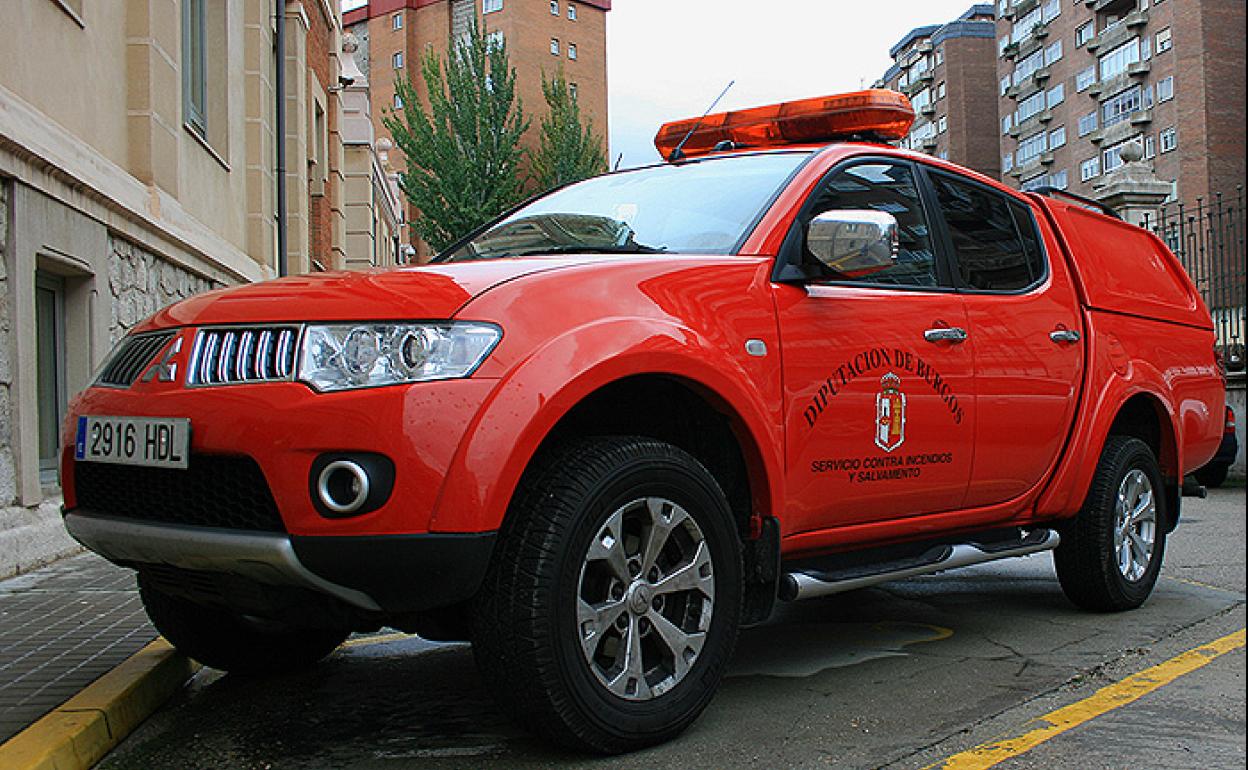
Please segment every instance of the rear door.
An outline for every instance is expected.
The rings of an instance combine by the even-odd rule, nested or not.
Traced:
[[[1084,362],[1084,340],[1078,299],[1063,256],[1047,223],[1036,218],[1030,205],[996,189],[960,175],[925,167],[939,212],[939,225],[954,263],[954,283],[964,302],[970,339],[973,344],[976,399],[975,451],[965,508],[1008,502],[1035,488],[1055,464],[1072,424]]]
[[[959,332],[968,325],[963,298],[950,287],[948,268],[939,258],[914,164],[897,158],[854,159],[836,168],[816,189],[796,224],[801,234],[812,216],[834,209],[874,210],[893,214],[900,227],[900,254],[896,266],[855,280],[830,274],[798,285],[779,285],[776,292],[784,374],[789,505],[783,518],[786,535],[955,509],[961,505],[970,476],[975,418],[971,346],[931,331]],[[818,264],[812,254],[803,253],[803,264]]]

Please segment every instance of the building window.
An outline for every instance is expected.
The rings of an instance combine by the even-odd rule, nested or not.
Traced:
[[[1174,94],[1174,76],[1169,76],[1157,82],[1157,98],[1159,102],[1167,101],[1173,98]]]
[[[1007,153],[1002,156],[1002,173],[1011,171],[1013,168],[1013,153]]]
[[[573,101],[576,101],[578,96],[578,87],[576,83],[569,83],[568,87],[569,89],[569,94]]]
[[[1076,78],[1076,84],[1077,92],[1083,92],[1097,81],[1096,69],[1095,64],[1077,73]]]
[[[1049,45],[1045,50],[1044,60],[1046,66],[1051,64],[1061,59],[1063,55],[1063,45],[1060,39]]]
[[[1156,138],[1150,135],[1145,137],[1144,142],[1144,157],[1150,159],[1156,156]]]
[[[1046,95],[1044,91],[1040,91],[1020,101],[1015,114],[1015,120],[1016,124],[1021,124],[1044,110],[1045,106]]]
[[[486,36],[488,50],[498,50],[504,47],[505,43],[505,39],[503,31],[499,30],[490,31]]]
[[[558,0],[551,0],[550,5],[550,11],[551,15],[556,16],[560,15],[560,9]]]
[[[944,60],[943,51],[943,47],[935,48],[934,57],[934,66],[941,66]]]
[[[998,5],[998,16],[1004,16],[1008,12],[1009,6],[1009,0],[999,0]]]
[[[1000,81],[1000,87],[999,91],[1000,95],[1004,96],[1009,88],[1011,83],[1011,79],[1009,75],[1003,76]]]
[[[403,52],[395,52],[392,56],[392,65],[394,69],[402,69],[404,66],[404,59]]]
[[[393,98],[393,109],[399,110],[403,108],[403,103],[402,99],[400,95],[396,93]]]
[[[568,3],[567,16],[570,21],[577,21],[577,10],[575,5]]]
[[[1000,56],[1004,54],[1005,48],[1009,45],[1011,41],[1008,35],[998,39],[998,55]]]
[[[1048,0],[1043,7],[1042,18],[1043,22],[1047,23],[1061,14],[1061,0]]]
[[[1080,117],[1078,121],[1078,133],[1080,137],[1086,136],[1096,130],[1098,126],[1098,113],[1094,111]]]
[[[1023,166],[1037,159],[1041,154],[1047,150],[1047,134],[1043,131],[1020,140],[1017,150],[1016,155],[1017,162],[1019,166]]]
[[[395,13],[392,17],[392,30],[399,30],[403,28],[403,17],[402,13]]]
[[[1105,149],[1102,153],[1102,172],[1109,173],[1123,166],[1124,162],[1120,155],[1121,151],[1127,144],[1139,140],[1138,136],[1119,143],[1109,148]]]
[[[1012,114],[1008,114],[1002,118],[1002,135],[1007,135],[1012,127]]]
[[[947,128],[947,116],[942,115],[938,118],[938,122],[937,129],[938,133],[942,133],[946,132]]]
[[[1018,18],[1014,23],[1011,32],[1011,40],[1016,43],[1020,43],[1031,37],[1033,32],[1042,25],[1042,9],[1037,7],[1019,20]]]
[[[1047,106],[1051,108],[1063,102],[1064,100],[1064,83],[1060,83],[1047,92]]]
[[[182,6],[183,18],[183,48],[182,53],[184,121],[202,136],[206,136],[207,73],[205,0],[183,0]]]
[[[1151,105],[1145,91],[1139,86],[1133,86],[1107,99],[1101,106],[1101,125],[1107,127],[1127,120],[1133,113]],[[1104,170],[1109,171],[1108,163]]]
[[[482,13],[490,13],[500,11],[503,9],[503,0],[482,0]]]
[[[1076,28],[1075,35],[1075,43],[1076,47],[1081,47],[1087,43],[1091,38],[1095,36],[1095,21],[1090,21]]]
[[[1050,175],[1050,186],[1063,190],[1068,187],[1068,171],[1064,169]]]
[[[550,41],[550,53],[555,56],[558,56],[560,53],[560,41],[556,38],[552,38]]]
[[[1014,71],[1012,81],[1015,86],[1019,85],[1027,78],[1031,76],[1038,70],[1044,66],[1044,53],[1042,49],[1037,51],[1018,63]]]
[[[39,443],[39,464],[41,483],[45,486],[56,485],[59,452],[59,427],[65,412],[66,398],[65,368],[66,340],[63,278],[36,271],[35,311],[36,319],[36,369],[37,415]]]
[[[1171,49],[1172,45],[1172,34],[1170,26],[1158,31],[1155,36],[1155,49],[1157,54],[1163,53]]]
[[[1100,160],[1098,156],[1084,161],[1080,165],[1080,175],[1081,181],[1085,182],[1100,175]]]
[[[945,98],[946,94],[946,84],[943,80],[937,85],[936,92],[936,99],[939,100]]]
[[[1135,38],[1128,42],[1121,45],[1099,58],[1099,75],[1101,80],[1106,80],[1127,71],[1128,66],[1140,60],[1140,50],[1139,39]]]
[[[568,44],[568,56],[570,60],[576,60],[578,56],[577,44]]]
[[[1169,127],[1160,132],[1159,136],[1160,152],[1166,153],[1177,149],[1177,131],[1175,127]]]
[[[1066,142],[1066,131],[1064,126],[1060,126],[1050,131],[1048,143],[1051,150],[1064,146]]]

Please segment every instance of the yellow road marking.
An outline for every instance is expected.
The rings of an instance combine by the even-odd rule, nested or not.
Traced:
[[[410,638],[412,634],[400,633],[392,633],[375,636],[352,639],[345,641],[340,645],[340,649],[382,644],[394,641]]]
[[[1090,697],[1051,712],[1033,721],[1040,724],[1019,737],[982,744],[929,766],[923,770],[984,770],[1023,753],[1056,736],[1110,711],[1130,703],[1182,676],[1208,664],[1220,655],[1245,647],[1245,628],[1183,653],[1171,659],[1102,688]]]
[[[1174,576],[1162,576],[1167,579],[1177,582],[1206,589],[1220,591],[1237,595],[1242,595],[1242,592],[1240,592],[1201,582],[1196,580]]]

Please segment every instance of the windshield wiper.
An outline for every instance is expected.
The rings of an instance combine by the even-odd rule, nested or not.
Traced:
[[[550,246],[521,251],[507,252],[506,256],[521,257],[526,256],[572,254],[646,254],[663,253],[667,251],[666,247],[654,247],[633,243],[635,244],[602,246],[586,245],[570,245]]]

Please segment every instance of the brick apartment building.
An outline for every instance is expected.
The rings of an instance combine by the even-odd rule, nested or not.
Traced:
[[[533,124],[523,143],[530,148],[536,147],[538,127],[546,106],[541,87],[543,72],[548,78],[562,70],[577,99],[584,116],[592,121],[595,131],[606,139],[607,115],[606,16],[611,7],[611,0],[392,0],[373,0],[365,3],[351,2],[344,14],[344,27],[360,41],[355,61],[368,78],[374,129],[378,137],[393,140],[382,121],[385,111],[399,108],[394,82],[401,77],[410,78],[419,90],[424,87],[420,77],[420,58],[425,50],[432,50],[444,57],[450,33],[465,34],[475,13],[480,29],[506,40],[511,64],[516,69],[518,98]],[[396,152],[390,158],[392,171],[402,171],[403,158]],[[424,245],[416,244],[424,257]]]
[[[992,4],[977,4],[948,24],[916,27],[889,50],[894,63],[875,86],[904,92],[910,97],[917,113],[915,125],[900,145],[961,164],[996,178],[1000,176],[1000,155],[997,135],[995,86],[997,79],[994,40],[996,34]]]
[[[1238,0],[999,0],[996,9],[999,113],[1003,177],[1008,184],[1026,189],[1049,185],[1094,197],[1101,177],[1123,165],[1119,153],[1128,143],[1139,142],[1159,178],[1174,183],[1173,198],[1191,203],[1219,192],[1232,194],[1243,183],[1245,146],[1243,128],[1245,3]]]

